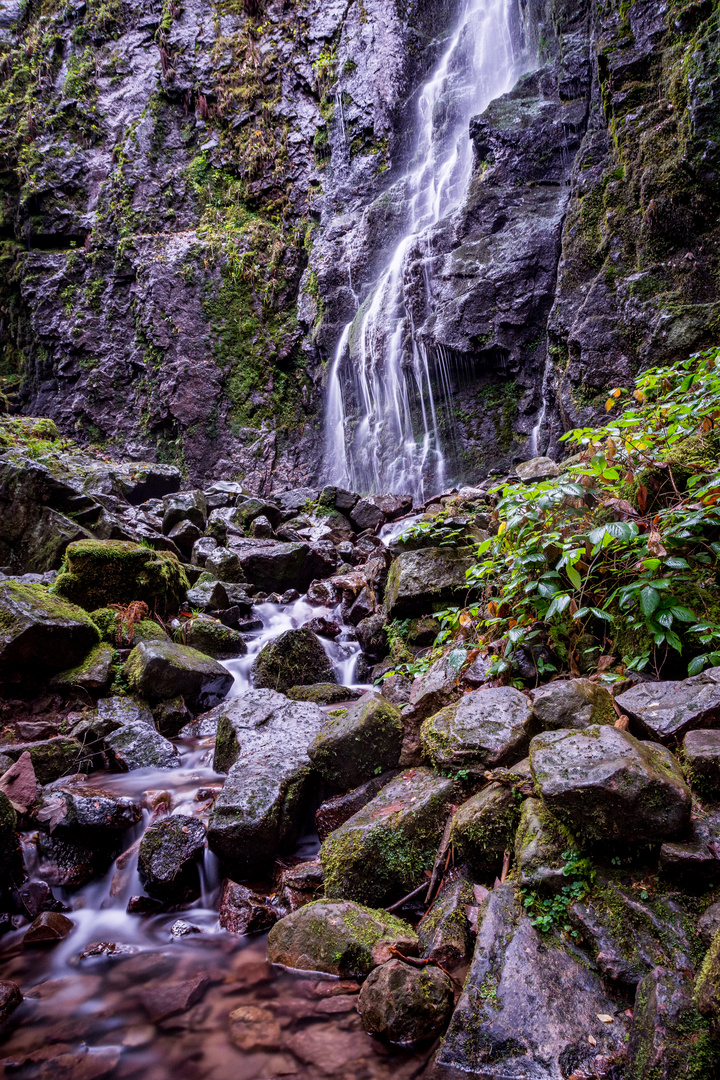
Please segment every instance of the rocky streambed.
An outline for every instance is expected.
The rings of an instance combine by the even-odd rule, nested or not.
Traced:
[[[184,493],[173,470],[97,465],[74,474],[72,455],[58,454],[53,467],[12,464],[13,498],[33,527],[0,582],[0,857],[1,1068],[7,1077],[323,1077],[354,1078],[470,1075],[535,1080],[710,1078],[717,1075],[720,941],[720,679],[713,670],[680,682],[653,683],[634,675],[608,688],[600,676],[539,682],[532,658],[524,687],[498,685],[479,650],[456,642],[417,664],[436,638],[438,607],[464,595],[471,547],[494,527],[486,487],[446,493],[425,509],[393,496],[364,498],[337,488],[288,492],[258,500],[230,482]],[[61,522],[66,538],[61,564],[45,536]],[[440,524],[430,536],[407,527],[428,511]]]

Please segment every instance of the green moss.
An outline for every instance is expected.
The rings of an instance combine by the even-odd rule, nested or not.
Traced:
[[[143,601],[153,608],[164,610],[177,609],[186,597],[189,584],[185,572],[174,554],[123,541],[105,541],[83,540],[72,543],[66,550],[65,560],[54,586],[54,592],[89,610],[102,608],[111,603],[128,604],[134,601]]]

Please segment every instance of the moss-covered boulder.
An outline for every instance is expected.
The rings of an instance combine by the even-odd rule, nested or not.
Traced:
[[[533,695],[533,711],[540,726],[546,730],[569,729],[580,729],[592,724],[613,724],[617,718],[611,695],[607,689],[587,679],[560,680],[552,682],[536,690]]]
[[[112,680],[113,674],[112,667],[116,654],[114,649],[109,645],[103,642],[95,646],[80,664],[54,676],[50,683],[53,688],[64,690],[71,690],[77,688],[92,693],[98,694],[107,689]]]
[[[252,670],[253,683],[258,688],[268,688],[284,693],[293,687],[323,683],[337,683],[332,664],[318,637],[307,628],[288,630],[263,648],[258,655]]]
[[[530,747],[530,761],[534,780],[545,804],[562,823],[590,841],[657,842],[675,837],[685,829],[690,819],[691,795],[678,762],[671,752],[659,744],[639,741],[627,732],[610,726],[594,725],[579,731],[546,732],[533,738]]]
[[[162,899],[182,899],[189,893],[196,891],[199,885],[198,862],[202,857],[205,845],[206,829],[198,818],[181,815],[171,815],[150,826],[143,835],[138,852],[138,871],[147,893]]]
[[[101,608],[91,612],[91,618],[99,629],[103,642],[119,648],[133,646],[142,642],[155,641],[169,641],[168,635],[159,624],[152,619],[146,618],[130,625],[124,621],[119,611],[113,608]]]
[[[441,965],[452,970],[467,960],[471,954],[473,945],[473,934],[467,912],[476,902],[472,884],[455,869],[446,878],[436,899],[427,913],[421,920],[417,928],[420,956],[434,960]]]
[[[354,788],[396,766],[399,760],[403,739],[403,726],[399,710],[379,694],[372,692],[363,696],[360,700],[344,709],[335,710],[309,747],[308,754],[315,767],[326,781],[344,790]]]
[[[197,616],[184,625],[181,631],[183,638],[183,643],[192,648],[215,659],[238,657],[247,654],[247,646],[243,637],[238,631],[224,625],[216,619],[203,616]]]
[[[373,971],[363,985],[358,1000],[358,1008],[365,1030],[392,1043],[410,1045],[435,1039],[444,1029],[452,1012],[454,997],[453,986],[449,976],[437,967],[417,968],[399,959],[393,959]]]
[[[428,548],[423,550],[404,552],[395,559],[390,569],[385,592],[385,607],[389,619],[402,619],[425,615],[438,607],[458,600],[468,592],[466,573],[473,561],[467,552],[456,551],[451,548]]]
[[[326,838],[321,848],[321,859],[325,874],[327,897],[334,899],[347,899],[372,905],[383,905],[408,893],[422,884],[426,870],[432,867],[442,835],[449,807],[454,797],[454,782],[424,769],[415,769],[398,776],[382,788],[378,795]]]
[[[61,598],[51,595],[42,585],[6,580],[0,583],[0,670],[31,670],[34,676],[69,669],[82,662],[90,651],[100,640],[98,629],[85,611]]]
[[[523,802],[514,844],[517,879],[521,886],[536,890],[558,891],[569,882],[564,873],[566,862],[562,854],[573,847],[573,839],[568,829],[554,818],[540,799],[528,798]]]
[[[520,804],[509,787],[494,782],[465,802],[454,815],[450,835],[459,857],[467,861],[479,877],[492,879],[499,874],[503,861],[504,852],[512,850],[520,812]]]
[[[312,702],[319,705],[334,705],[354,701],[362,696],[360,691],[348,687],[330,683],[319,683],[314,685],[292,687],[287,692],[287,697],[292,700]]]
[[[80,741],[73,737],[58,736],[29,743],[0,744],[0,751],[16,762],[23,753],[29,752],[36,778],[40,784],[46,784],[81,771],[87,771],[89,764],[88,755]]]
[[[65,560],[54,587],[56,593],[89,611],[105,607],[110,604],[128,604],[134,601],[144,601],[153,610],[165,611],[177,609],[186,598],[189,583],[183,568],[174,554],[166,551],[160,551],[127,541],[111,540],[81,540],[69,545],[66,551]]]
[[[658,966],[648,973],[637,988],[633,1010],[633,1021],[628,1044],[624,1076],[629,1080],[675,1080],[682,1077],[690,1077],[694,1080],[717,1078],[720,1067],[720,1049],[710,1014],[705,1018],[694,1002],[692,979],[687,972]]]
[[[231,583],[244,583],[246,579],[238,555],[227,548],[218,545],[207,557],[204,565],[207,572],[214,575],[220,581]]]
[[[133,649],[123,670],[129,688],[148,701],[157,702],[182,696],[189,707],[197,711],[212,708],[223,700],[233,683],[233,676],[216,661],[195,649],[169,642],[149,642],[140,644]]]
[[[382,946],[393,946],[408,954],[417,951],[417,936],[409,925],[384,911],[375,910],[348,902],[330,902],[322,900],[306,905],[277,922],[268,935],[267,957],[270,962],[294,969],[325,973],[342,977],[364,977],[384,959]]]
[[[533,722],[530,700],[519,691],[510,686],[475,691],[464,695],[458,702],[447,706],[424,722],[421,729],[421,744],[425,755],[436,768],[455,771],[466,770],[481,774],[487,769],[517,761],[526,753]]]

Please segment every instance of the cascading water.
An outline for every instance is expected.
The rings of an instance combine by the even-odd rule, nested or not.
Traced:
[[[474,152],[468,134],[469,118],[482,112],[494,98],[508,91],[527,66],[527,53],[516,43],[513,27],[522,23],[517,0],[467,0],[449,46],[418,99],[418,142],[407,172],[396,185],[407,208],[405,231],[387,265],[352,322],[344,330],[337,347],[327,392],[324,471],[330,482],[348,485],[357,490],[407,492],[419,500],[445,487],[445,465],[438,413],[449,390],[447,374],[416,338],[406,294],[408,256],[421,257],[427,305],[432,308],[430,230],[460,206],[471,179]]]

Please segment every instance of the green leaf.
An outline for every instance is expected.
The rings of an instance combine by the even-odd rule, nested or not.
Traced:
[[[660,596],[656,589],[650,586],[645,586],[640,591],[640,606],[642,611],[645,616],[651,616],[660,603]]]
[[[684,558],[678,557],[670,557],[665,560],[665,566],[670,569],[689,569],[689,563]]]
[[[708,662],[708,656],[705,654],[693,658],[688,665],[688,675],[691,676],[698,674],[705,668]]]
[[[573,585],[574,585],[577,590],[582,588],[582,580],[580,574],[574,566],[566,565],[566,571],[567,575]]]
[[[688,623],[695,623],[696,616],[694,614],[690,609],[682,606],[673,606],[669,609],[674,618],[680,621]]]
[[[614,622],[614,617],[609,613],[597,608],[593,607],[590,610],[596,618],[603,620],[603,621]]]
[[[567,594],[561,594],[554,598],[545,616],[546,621],[553,617],[556,614],[560,614],[567,609],[571,601],[571,597]]]

